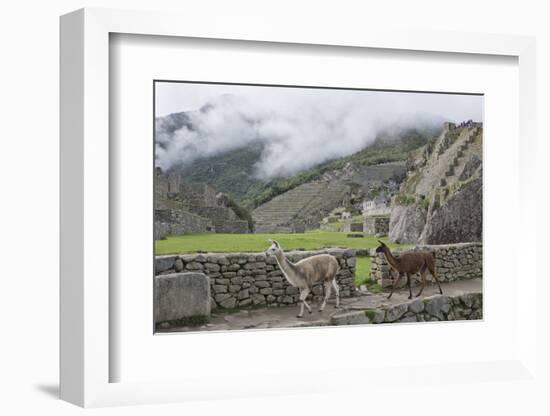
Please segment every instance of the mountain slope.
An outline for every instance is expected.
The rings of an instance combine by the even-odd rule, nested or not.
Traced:
[[[255,224],[255,231],[268,233],[291,232],[306,229],[314,229],[319,227],[319,222],[335,208],[348,205],[355,198],[362,198],[372,184],[379,185],[390,180],[398,180],[404,176],[406,170],[405,162],[399,161],[375,165],[364,166],[348,162],[343,168],[325,172],[318,178],[299,185],[273,198],[257,207],[252,213]]]
[[[374,165],[387,162],[406,160],[410,151],[424,145],[430,137],[436,134],[436,129],[423,127],[422,129],[410,129],[402,132],[380,134],[374,142],[355,154],[322,163],[289,177],[281,177],[266,181],[260,179],[255,175],[256,165],[260,161],[264,146],[261,141],[253,141],[250,145],[207,157],[199,158],[185,164],[181,163],[173,166],[169,171],[183,174],[189,182],[206,183],[220,191],[228,194],[240,204],[249,209],[253,209],[286,192],[308,182],[318,180],[324,173],[341,169],[349,163],[362,166]],[[157,144],[163,149],[177,130],[184,127],[192,131],[193,127],[189,113],[177,113],[157,118],[155,122]]]
[[[467,123],[458,127],[449,123],[438,138],[420,150],[411,164],[406,179],[401,185],[399,194],[393,199],[389,237],[391,241],[410,244],[420,243],[425,244],[441,244],[476,241],[482,240],[482,127],[480,123]]]

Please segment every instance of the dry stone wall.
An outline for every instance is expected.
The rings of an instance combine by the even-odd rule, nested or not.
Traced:
[[[155,239],[161,239],[170,234],[180,234],[205,232],[228,233],[249,233],[248,221],[239,219],[233,209],[224,205],[218,199],[215,189],[205,184],[187,183],[181,175],[175,174],[163,174],[161,170],[157,168],[155,178],[155,224],[154,231]]]
[[[364,232],[367,234],[374,235],[379,234],[383,235],[387,235],[389,231],[389,217],[366,217],[364,223]]]
[[[363,223],[352,222],[348,222],[343,225],[343,232],[348,232],[346,233],[353,232],[363,232]]]
[[[162,239],[169,234],[180,234],[198,232],[205,232],[214,231],[213,223],[210,220],[180,209],[155,209],[155,222],[154,227],[156,240]]]
[[[202,272],[210,278],[212,308],[234,309],[261,305],[271,307],[291,305],[297,303],[299,296],[299,290],[288,283],[278,266],[275,257],[267,256],[263,253],[228,253],[222,254],[207,253],[183,255],[161,256],[156,257],[155,266],[157,275],[177,273],[184,271]],[[340,267],[337,277],[341,297],[349,297],[354,295],[356,290],[354,282],[356,259],[355,249],[327,249],[315,251],[296,251],[286,253],[287,258],[293,262],[318,254],[329,254],[335,256],[338,260]],[[322,299],[324,295],[323,284],[313,286],[312,293],[314,299],[318,301]]]
[[[461,295],[451,296],[437,295],[400,304],[380,308],[349,312],[332,316],[330,323],[332,325],[351,325],[412,322],[447,321],[462,320],[476,320],[483,319],[483,297],[481,293],[467,293]]]
[[[442,245],[428,245],[415,247],[414,250],[428,250],[435,254],[435,270],[437,275],[441,282],[448,282],[458,280],[477,278],[482,278],[483,248],[482,243],[474,242],[472,243],[462,243]],[[386,260],[384,255],[379,253],[373,256],[371,266],[371,278],[376,280],[384,287],[389,287],[392,283],[389,273],[390,267]],[[398,251],[396,250],[391,252],[397,257],[405,250]],[[400,283],[401,286],[405,284],[406,280],[404,277]],[[417,274],[414,279],[418,282],[420,278]],[[428,278],[432,277],[428,272]],[[397,275],[393,273],[394,277]]]

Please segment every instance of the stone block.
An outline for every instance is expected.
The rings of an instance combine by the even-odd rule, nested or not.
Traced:
[[[288,295],[292,295],[300,293],[298,288],[293,286],[289,286],[288,288],[287,286],[286,293]]]
[[[234,309],[237,304],[237,302],[235,298],[234,297],[230,297],[220,303],[220,307],[227,309]]]
[[[184,269],[184,264],[182,259],[181,258],[177,258],[174,263],[174,265],[175,271],[179,273],[180,272]]]
[[[330,323],[333,325],[354,325],[369,324],[370,320],[365,312],[366,311],[359,311],[357,312],[351,312],[333,315],[331,318]]]
[[[218,294],[221,293],[226,293],[227,291],[227,286],[223,285],[213,285],[213,289],[214,293]]]
[[[421,299],[417,299],[410,303],[409,306],[409,311],[415,314],[422,312],[424,309],[424,303]]]
[[[245,298],[247,299],[240,300],[238,303],[239,307],[243,307],[248,306],[252,304],[252,300],[249,298]]]
[[[251,296],[252,301],[254,305],[258,305],[265,304],[266,302],[266,300],[264,296],[260,294],[255,294]]]
[[[211,311],[211,305],[209,277],[201,273],[174,273],[155,277],[155,322],[159,322],[189,318],[197,316],[209,316]]]
[[[396,305],[391,307],[386,310],[385,321],[386,322],[394,322],[398,320],[407,312],[408,308],[408,304],[405,303],[403,304]]]
[[[204,268],[203,264],[200,263],[196,261],[188,263],[187,262],[186,269],[189,270],[201,270]]]
[[[449,297],[440,295],[436,295],[424,299],[425,310],[430,316],[438,318],[440,320],[444,320],[450,309],[450,302]]]
[[[176,256],[157,256],[155,259],[155,270],[156,274],[158,274],[163,272],[174,268],[174,265],[177,258]]]

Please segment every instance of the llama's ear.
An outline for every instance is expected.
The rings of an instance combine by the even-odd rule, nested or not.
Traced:
[[[280,248],[280,247],[279,243],[275,240],[272,240],[273,244],[277,245],[275,246],[279,248]]]
[[[382,241],[378,240],[378,242],[379,242],[381,246],[385,246],[385,245]]]

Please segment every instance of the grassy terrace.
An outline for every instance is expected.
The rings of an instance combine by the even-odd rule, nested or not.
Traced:
[[[227,234],[205,233],[169,236],[164,240],[155,241],[155,251],[157,255],[205,252],[256,252],[263,251],[269,247],[268,239],[276,239],[286,251],[301,249],[310,250],[331,247],[344,247],[358,249],[365,249],[378,246],[377,238],[373,236],[366,236],[362,238],[348,238],[345,233],[317,230],[299,234]],[[371,261],[369,257],[357,257],[356,284],[371,283],[367,281],[370,271],[370,265]],[[389,243],[387,238],[379,238],[391,248],[404,247],[399,245]]]

